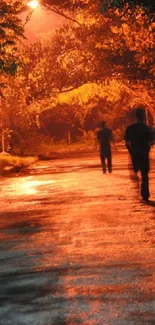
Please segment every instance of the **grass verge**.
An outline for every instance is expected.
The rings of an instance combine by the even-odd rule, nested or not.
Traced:
[[[0,157],[0,175],[4,175],[9,173],[12,172],[18,172],[24,168],[30,166],[38,160],[38,158],[36,157],[22,157],[9,155],[5,155],[1,154]]]

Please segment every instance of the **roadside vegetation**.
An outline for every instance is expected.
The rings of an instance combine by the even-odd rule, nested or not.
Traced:
[[[30,166],[35,163],[38,159],[37,157],[22,157],[9,155],[5,155],[1,154],[0,157],[0,174],[1,176],[6,174],[6,175],[11,172],[18,172],[23,169]]]

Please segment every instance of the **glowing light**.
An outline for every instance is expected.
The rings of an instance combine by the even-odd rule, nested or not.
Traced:
[[[27,4],[30,8],[34,10],[35,9],[39,6],[39,2],[36,0],[32,0],[34,1],[29,1]]]
[[[19,193],[20,195],[24,193],[28,195],[32,194],[30,195],[36,194],[40,192],[42,192],[42,187],[41,189],[38,187],[42,186],[44,187],[46,185],[55,183],[54,182],[54,180],[46,181],[42,180],[44,181],[37,181],[29,179],[27,181],[27,179],[23,181],[23,185],[22,182],[19,190]],[[44,189],[44,192],[46,192],[48,191]],[[16,185],[16,189],[17,191],[17,187]]]
[[[17,196],[34,195],[38,194],[39,196],[41,193],[41,196],[43,192],[45,193],[49,192],[51,196],[54,190],[54,194],[55,192],[55,187],[53,187],[55,180],[42,180],[38,181],[33,179],[34,178],[30,176],[21,179],[21,178],[14,180],[10,186],[3,192],[3,196],[6,197],[13,195],[13,193]]]

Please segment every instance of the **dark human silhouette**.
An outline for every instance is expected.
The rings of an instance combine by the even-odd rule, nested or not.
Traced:
[[[103,121],[102,120],[101,127],[101,128],[97,135],[98,140],[100,145],[100,156],[103,172],[104,173],[106,173],[107,167],[110,174],[112,171],[112,156],[111,149],[112,133],[110,129],[105,126],[105,122]]]
[[[127,127],[125,134],[125,138],[126,146],[130,154],[134,171],[136,174],[139,170],[141,173],[141,194],[142,198],[144,201],[148,201],[150,195],[149,190],[149,184],[148,173],[150,169],[149,158],[149,153],[151,146],[153,143],[153,135],[152,128],[147,125],[146,124],[146,119],[145,110],[142,108],[138,108],[136,111],[136,116],[137,122]]]

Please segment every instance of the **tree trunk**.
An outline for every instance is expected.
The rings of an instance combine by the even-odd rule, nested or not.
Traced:
[[[67,132],[67,142],[70,146],[71,142],[71,133],[69,129]]]
[[[83,130],[83,135],[84,141],[85,143],[86,135],[87,134],[85,130]]]
[[[5,150],[5,146],[4,133],[2,129],[1,143],[2,148],[2,152],[6,151]]]
[[[146,117],[146,124],[148,125],[149,124],[148,117],[148,109],[146,107],[145,111]]]

